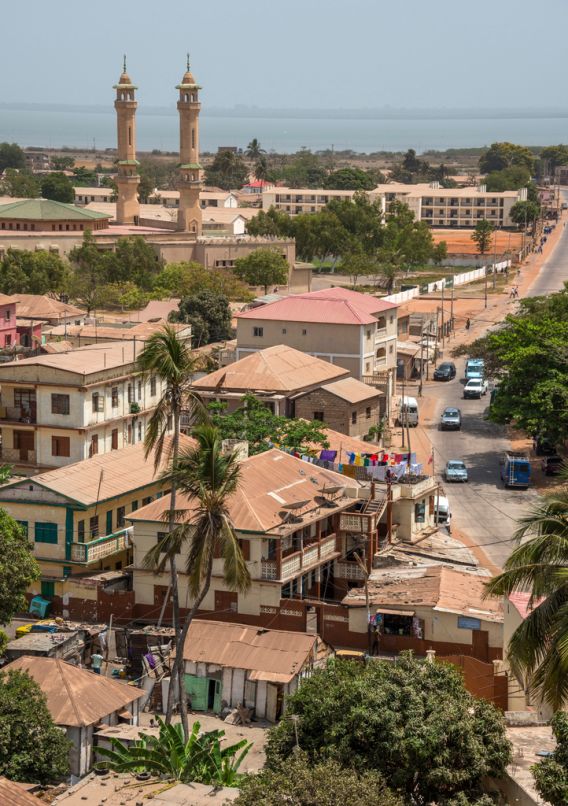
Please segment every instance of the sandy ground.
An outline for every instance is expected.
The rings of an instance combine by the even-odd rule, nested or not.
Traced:
[[[477,246],[471,238],[473,231],[472,229],[432,229],[432,234],[435,242],[446,241],[449,254],[465,254],[477,256]],[[522,248],[523,240],[522,233],[499,230],[495,230],[493,236],[489,253],[495,252],[499,255],[509,252],[517,252]]]

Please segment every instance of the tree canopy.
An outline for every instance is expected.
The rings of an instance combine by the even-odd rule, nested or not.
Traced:
[[[477,223],[473,232],[471,235],[471,240],[475,242],[477,246],[479,255],[484,255],[489,250],[492,240],[494,228],[491,222],[486,219],[482,219]]]
[[[211,164],[205,169],[205,181],[207,185],[212,186],[219,187],[225,190],[237,189],[242,187],[247,182],[248,176],[248,169],[242,157],[232,151],[225,150],[217,152]]]
[[[545,160],[549,162],[551,171],[554,171],[555,168],[559,166],[568,164],[568,145],[560,144],[555,146],[548,146],[542,149],[539,156],[541,160]]]
[[[0,624],[6,624],[18,613],[27,610],[27,603],[25,595],[31,583],[40,578],[40,571],[39,566],[33,555],[33,549],[22,527],[2,509],[0,509]]]
[[[184,322],[192,325],[192,340],[195,347],[210,343],[224,341],[230,338],[232,333],[231,324],[232,316],[229,301],[225,295],[209,289],[204,289],[191,296],[183,298],[179,305],[179,310],[170,314],[170,320],[174,322]]]
[[[208,406],[212,423],[219,429],[222,439],[239,439],[248,441],[250,455],[260,453],[270,449],[272,443],[308,454],[313,454],[315,448],[325,448],[329,446],[325,432],[325,425],[319,421],[310,422],[300,419],[292,419],[276,415],[259,399],[252,394],[246,394],[241,401],[241,405],[234,411],[228,414],[226,403],[212,403]]]
[[[264,769],[259,773],[244,776],[240,783],[240,794],[235,802],[236,806],[280,806],[285,803],[289,806],[350,806],[403,806],[402,800],[388,789],[380,775],[372,771],[366,771],[359,774],[354,770],[342,767],[338,762],[328,759],[312,766],[306,754],[300,751],[273,769]]]
[[[519,225],[526,225],[531,224],[538,219],[540,212],[540,207],[536,202],[526,200],[528,201],[519,201],[512,206],[510,213],[511,218],[513,222]]]
[[[58,255],[44,250],[32,251],[13,249],[8,249],[0,264],[0,292],[7,294],[27,293],[36,294],[59,293],[66,289],[69,281],[69,266]]]
[[[531,768],[535,781],[537,791],[545,801],[553,806],[564,806],[568,801],[568,715],[563,712],[557,712],[552,719],[552,728],[556,743],[556,747],[552,754]]]
[[[508,315],[501,327],[469,346],[470,355],[485,357],[488,375],[496,378],[498,389],[490,410],[491,419],[501,423],[510,423],[530,434],[548,435],[551,440],[559,443],[568,437],[568,287],[561,291],[544,297],[521,299],[519,313]]]
[[[423,806],[435,802],[440,806],[458,802],[454,798],[461,797],[465,804],[480,796],[481,779],[485,776],[500,776],[512,757],[502,715],[489,702],[475,698],[466,691],[460,672],[451,665],[416,660],[408,653],[403,653],[395,664],[383,661],[362,665],[333,660],[325,669],[316,671],[287,701],[286,716],[298,715],[297,723],[286,717],[270,731],[267,747],[267,765],[272,770],[293,754],[297,735],[299,745],[313,764],[331,757],[343,766],[360,772],[373,771],[381,774],[389,787],[404,798],[405,803]]]
[[[324,185],[325,189],[350,190],[359,190],[368,191],[373,189],[377,184],[375,176],[372,172],[365,171],[358,168],[350,167],[352,168],[342,168],[329,174],[326,179]]]
[[[2,192],[11,197],[30,198],[36,198],[40,196],[41,189],[38,180],[31,174],[24,170],[20,171],[9,167],[5,172],[4,177],[0,185]]]
[[[193,295],[202,290],[207,289],[224,295],[231,300],[247,302],[254,298],[247,286],[239,280],[231,270],[217,268],[207,269],[200,263],[189,261],[190,262],[170,263],[165,265],[155,280],[154,287],[155,295],[159,297],[172,296],[181,298]]]
[[[37,683],[26,674],[20,671],[7,671],[0,674],[0,774],[14,781],[43,784],[58,782],[69,773],[69,750],[71,746],[64,733],[54,724],[47,707],[45,697]]]
[[[25,170],[26,166],[25,155],[20,146],[15,143],[2,142],[0,145],[0,174],[4,172],[7,169]]]
[[[535,156],[529,148],[508,142],[497,142],[492,144],[482,155],[479,160],[480,171],[484,173],[488,173],[518,166],[525,168],[531,175],[534,170],[535,164]]]
[[[75,196],[73,184],[69,178],[64,173],[56,172],[47,175],[41,179],[41,191],[43,198],[65,203],[74,204]]]
[[[262,248],[254,251],[245,257],[239,258],[235,261],[234,271],[237,277],[251,286],[262,286],[266,295],[270,286],[276,286],[288,283],[289,268],[287,260],[275,249],[267,248]]]

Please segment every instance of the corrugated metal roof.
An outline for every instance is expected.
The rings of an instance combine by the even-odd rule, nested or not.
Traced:
[[[384,396],[383,392],[360,381],[354,378],[348,377],[323,386],[326,391],[350,403],[357,403],[379,397]]]
[[[251,670],[256,676],[250,679],[267,680],[274,682],[287,683],[299,673],[308,660],[317,640],[316,636],[304,633],[270,630],[246,625],[204,620],[194,620],[191,625],[184,647],[184,660],[188,661],[209,663],[225,667]]]
[[[47,295],[21,294],[17,294],[12,297],[13,301],[17,302],[17,318],[43,319],[48,320],[55,318],[60,319],[60,318],[76,316],[85,316],[85,311],[71,304],[66,304]]]
[[[55,355],[42,355],[4,363],[0,367],[0,373],[3,380],[17,376],[17,368],[24,366],[42,366],[78,374],[84,377],[103,371],[134,364],[141,347],[133,342],[112,341],[99,344],[93,344],[78,348],[66,353]]]
[[[292,392],[347,375],[347,370],[285,345],[276,345],[253,353],[196,381],[193,386],[199,390],[207,390],[220,389],[245,392],[250,390],[269,392]]]
[[[41,806],[42,801],[37,798],[26,790],[22,785],[0,776],[0,802],[8,806]]]
[[[276,449],[250,457],[241,462],[241,479],[238,489],[229,501],[229,513],[236,530],[264,533],[283,524],[282,510],[286,505],[303,501],[310,501],[302,511],[302,516],[313,520],[317,511],[322,518],[332,510],[320,510],[315,498],[323,487],[339,486],[352,488],[360,486],[357,481],[308,463]],[[130,520],[160,521],[169,504],[169,496],[163,496],[128,516]],[[196,502],[178,494],[176,510],[184,513],[180,520],[190,521],[197,507]],[[352,503],[352,498],[338,501],[338,507],[344,508]]]
[[[332,288],[319,291],[296,295],[238,314],[237,319],[292,321],[317,323],[359,325],[376,323],[376,314],[389,310],[394,310],[398,306],[372,296],[341,288]]]
[[[93,725],[101,719],[139,699],[144,694],[142,690],[93,673],[68,663],[60,659],[24,656],[5,666],[6,671],[18,670],[26,673],[36,681],[46,698],[48,708],[56,725],[79,727]]]
[[[11,218],[37,221],[74,220],[96,220],[108,218],[106,214],[86,210],[73,204],[68,204],[46,199],[26,199],[9,204],[0,205],[0,218]]]

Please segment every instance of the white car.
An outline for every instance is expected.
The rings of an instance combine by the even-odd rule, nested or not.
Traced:
[[[486,379],[482,378],[471,378],[466,384],[463,391],[463,395],[464,399],[471,398],[480,398],[488,392],[488,383]]]

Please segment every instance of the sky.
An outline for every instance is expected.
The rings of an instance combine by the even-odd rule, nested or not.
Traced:
[[[565,107],[564,82],[568,0],[550,0],[543,6],[528,0],[373,0],[187,0],[97,0],[93,4],[71,0],[32,0],[24,5],[3,0],[2,5],[2,45],[0,52],[0,103],[108,104],[121,70],[123,52],[127,53],[129,74],[139,88],[138,99],[148,106],[168,106],[175,102],[175,88],[185,70],[185,54],[189,49],[194,76],[203,87],[202,101],[212,107],[255,106],[263,108],[377,108],[385,106],[413,108],[528,108]]]

